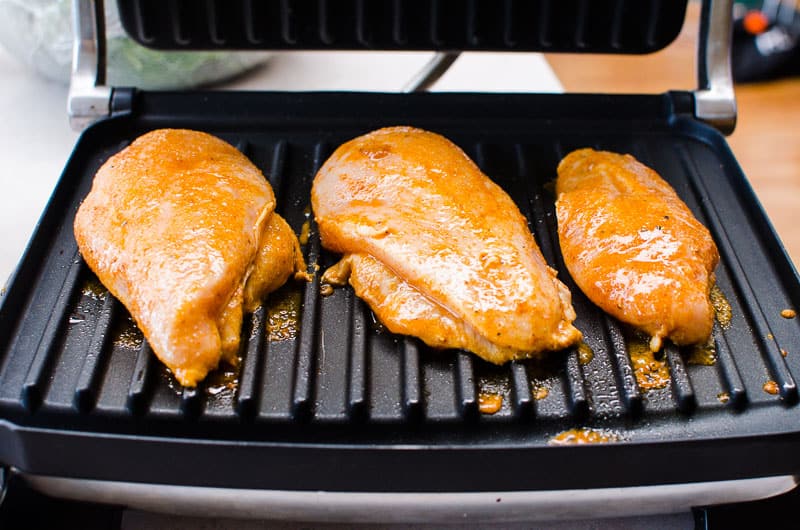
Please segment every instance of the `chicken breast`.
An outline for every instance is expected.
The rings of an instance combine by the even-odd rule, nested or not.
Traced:
[[[562,349],[580,340],[582,334],[571,324],[575,318],[569,291],[546,264],[523,217],[510,197],[487,177],[457,146],[440,135],[409,127],[394,127],[378,130],[343,144],[324,164],[314,179],[311,201],[324,247],[345,255],[342,262],[325,273],[322,280],[334,283],[350,282],[390,331],[416,336],[435,348],[463,348],[497,364],[545,351]]]
[[[305,275],[305,266],[295,233],[275,212],[275,197],[269,184],[259,170],[235,148],[216,137],[196,131],[167,129],[149,132],[109,159],[97,172],[91,190],[79,208],[74,222],[74,233],[83,258],[105,286],[128,309],[159,358],[183,385],[194,386],[223,359],[236,364],[244,309],[253,310],[267,293],[284,283],[291,275]]]
[[[571,153],[560,162],[556,184],[558,229],[561,248],[567,268],[577,284],[592,301],[617,319],[630,324],[650,335],[650,349],[658,352],[665,337],[680,345],[704,343],[711,335],[714,313],[709,293],[715,282],[714,270],[719,260],[718,252],[709,232],[693,215],[669,184],[655,172],[629,155],[583,149]]]

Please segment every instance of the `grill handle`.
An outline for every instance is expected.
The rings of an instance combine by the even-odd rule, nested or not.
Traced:
[[[73,130],[80,131],[95,121],[110,116],[112,89],[106,85],[106,50],[104,0],[73,0],[72,7],[73,54],[70,86],[67,107],[70,124]]]
[[[732,14],[733,0],[703,0],[701,10],[698,44],[698,89],[694,91],[695,105],[695,117],[713,126],[726,135],[732,133],[735,127],[737,115],[737,109],[734,91],[731,64]]]

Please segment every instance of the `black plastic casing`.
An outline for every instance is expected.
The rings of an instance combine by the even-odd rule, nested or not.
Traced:
[[[691,119],[691,95],[682,92],[653,96],[190,92],[186,93],[131,93],[133,109],[96,124],[83,133],[0,306],[0,461],[28,473],[66,477],[246,488],[347,491],[443,491],[544,490],[677,483],[800,474],[800,423],[796,379],[800,371],[799,320],[782,318],[781,310],[800,306],[799,278],[720,133]],[[100,164],[139,135],[157,127],[184,127],[207,131],[233,143],[260,168],[276,192],[279,212],[298,233],[307,218],[310,185],[317,169],[340,143],[380,126],[410,124],[440,133],[456,142],[520,206],[545,257],[571,289],[580,328],[594,356],[584,365],[576,348],[550,354],[543,359],[494,367],[464,352],[431,350],[415,339],[395,336],[376,327],[369,309],[346,287],[320,297],[318,273],[312,283],[287,285],[244,323],[239,381],[228,388],[215,375],[196,389],[181,389],[152,354],[123,307],[100,286],[79,255],[72,231],[74,216]],[[710,230],[722,254],[716,281],[733,308],[730,327],[715,327],[716,364],[690,364],[688,352],[667,348],[672,381],[666,388],[644,392],[636,382],[621,327],[581,295],[565,270],[557,242],[552,183],[559,159],[572,149],[586,146],[630,153],[659,172]],[[600,429],[619,441],[589,446],[553,446],[553,436],[572,428]],[[295,336],[280,341],[268,334],[268,318],[293,300],[298,313]],[[312,220],[310,241],[303,247],[311,270],[323,270],[338,258],[322,249]],[[503,406],[493,415],[479,413],[478,398],[483,390],[502,394]],[[766,381],[776,381],[777,396],[764,391]]]

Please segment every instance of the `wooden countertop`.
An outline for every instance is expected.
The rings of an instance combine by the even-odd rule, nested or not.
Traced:
[[[727,139],[735,156],[751,183],[796,266],[800,267],[800,168],[800,136],[797,132],[800,121],[800,76],[792,79],[736,86],[738,120],[735,132]],[[547,59],[567,92],[620,93],[660,93],[670,89],[692,89],[696,87],[695,69],[698,16],[698,6],[693,2],[689,7],[686,23],[679,37],[665,50],[646,56],[618,56],[602,55],[584,56],[572,54],[548,54]]]

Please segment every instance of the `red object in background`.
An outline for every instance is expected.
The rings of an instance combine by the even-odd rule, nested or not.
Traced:
[[[756,10],[751,10],[743,17],[743,27],[749,34],[756,35],[763,33],[769,26],[769,20],[763,12]]]

